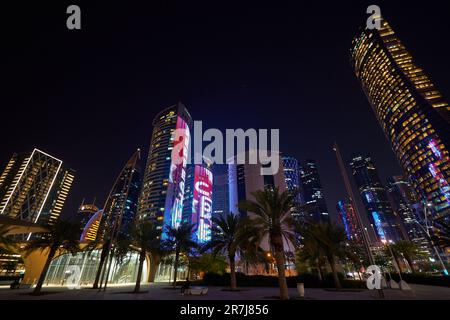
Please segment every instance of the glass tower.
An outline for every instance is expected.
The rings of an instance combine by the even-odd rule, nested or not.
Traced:
[[[376,169],[370,157],[364,157],[360,155],[355,155],[350,163],[351,170],[360,194],[364,206],[368,215],[370,221],[374,229],[379,241],[397,241],[401,239],[400,221],[393,211],[387,196],[386,190],[381,183]]]
[[[108,197],[104,207],[103,213],[97,213],[102,216],[100,228],[101,232],[98,232],[98,236],[105,238],[106,237],[110,237],[115,238],[118,233],[129,236],[130,227],[133,223],[136,216],[138,199],[141,182],[141,171],[139,166],[140,154],[140,150],[137,150],[128,161],[121,171],[114,184]]]
[[[74,178],[74,171],[70,169],[65,169],[62,161],[38,149],[34,149],[31,153],[13,155],[0,177],[0,214],[16,219],[39,224],[44,226],[54,224],[59,218],[73,182]],[[31,238],[29,234],[27,239]]]
[[[291,210],[292,215],[295,220],[300,222],[304,220],[302,216],[301,208],[300,207],[302,203],[301,195],[300,190],[300,171],[299,167],[298,160],[292,157],[288,156],[282,156],[283,166],[283,170],[287,189],[290,191],[294,198],[294,206]]]
[[[450,206],[450,161],[449,157],[450,143],[450,107],[437,89],[421,68],[416,65],[412,57],[389,24],[384,18],[380,18],[381,30],[372,30],[366,29],[359,33],[354,39],[351,51],[351,63],[366,95],[385,134],[404,172],[412,182],[417,192],[423,200],[432,204],[436,219],[448,219]]]
[[[139,200],[138,215],[140,220],[145,220],[152,221],[162,233],[162,237],[165,237],[165,226],[178,227],[182,221],[184,198],[185,185],[187,162],[190,140],[190,135],[192,124],[192,119],[184,105],[179,103],[160,112],[153,120],[153,132]]]
[[[306,218],[311,219],[316,222],[330,222],[329,214],[324,196],[324,194],[319,175],[316,162],[313,160],[307,160],[304,166],[300,167],[300,176],[301,188],[302,196],[306,206],[308,207],[305,212]]]

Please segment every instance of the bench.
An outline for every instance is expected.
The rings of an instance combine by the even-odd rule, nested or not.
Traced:
[[[186,294],[191,295],[206,295],[208,291],[208,288],[204,287],[192,287],[186,290]]]

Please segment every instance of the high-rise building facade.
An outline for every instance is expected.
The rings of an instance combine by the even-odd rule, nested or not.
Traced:
[[[307,160],[305,164],[300,167],[300,180],[302,196],[306,208],[304,214],[306,219],[309,219],[316,222],[324,222],[329,223],[330,221],[329,211],[328,211],[320,178],[316,162],[313,160]]]
[[[298,160],[293,157],[287,156],[282,157],[284,175],[287,189],[289,190],[294,198],[294,205],[291,211],[292,216],[296,221],[300,222],[304,221],[303,212],[301,209],[302,199],[300,189],[300,170]]]
[[[114,238],[119,234],[129,237],[130,228],[133,224],[136,218],[139,192],[141,185],[141,171],[139,163],[140,159],[140,150],[137,150],[127,162],[121,171],[116,180],[105,203],[104,209],[102,213],[100,228],[100,232],[98,232],[98,236],[105,240],[108,238]]]
[[[229,197],[228,178],[228,174],[221,174],[219,175],[214,175],[213,192],[213,217],[215,217],[226,214],[230,213],[229,206]]]
[[[421,247],[423,252],[428,255],[432,252],[431,245],[425,233],[424,224],[422,220],[423,216],[422,209],[422,205],[419,198],[408,180],[401,176],[388,177],[387,185],[388,195],[391,201],[394,210],[400,218],[403,226],[403,230],[405,234],[405,238],[415,243]]]
[[[74,170],[64,168],[62,161],[38,149],[34,149],[31,153],[21,154],[14,154],[0,177],[0,214],[16,219],[23,220],[45,226],[54,224],[59,218],[68,195],[74,180]],[[29,239],[30,235],[26,238]]]
[[[162,238],[166,237],[165,226],[178,227],[182,221],[186,173],[187,162],[190,140],[192,123],[192,119],[184,105],[179,103],[162,111],[154,118],[153,125],[153,130],[149,152],[139,202],[138,216],[142,220],[152,221],[162,233]]]
[[[384,18],[380,18],[381,30],[373,30],[365,29],[354,39],[351,51],[351,61],[357,77],[394,152],[405,173],[411,180],[417,192],[423,200],[431,203],[436,219],[448,219],[450,207],[450,107],[437,89],[421,68],[416,65],[412,57],[389,24]]]
[[[348,239],[357,242],[363,242],[363,231],[359,225],[356,215],[357,214],[352,205],[349,201],[340,200],[337,204],[336,208],[341,221]]]
[[[361,199],[365,208],[370,221],[374,229],[379,241],[397,241],[401,239],[400,221],[393,211],[388,198],[386,191],[379,178],[378,173],[370,157],[364,157],[360,155],[355,155],[350,163],[351,170],[361,197]]]
[[[183,208],[182,222],[194,225],[192,237],[194,241],[200,244],[204,244],[211,241],[212,233],[213,189],[213,173],[209,166],[196,164],[197,165],[189,165],[187,170],[188,172],[186,180],[185,189],[184,210]]]

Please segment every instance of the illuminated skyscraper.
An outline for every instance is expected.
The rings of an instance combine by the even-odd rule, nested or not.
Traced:
[[[313,160],[308,160],[304,166],[300,167],[300,178],[302,197],[306,206],[310,207],[305,212],[306,218],[311,219],[316,222],[330,222],[329,214],[324,196],[324,194],[319,175],[316,162]]]
[[[376,169],[370,157],[363,157],[359,155],[355,155],[350,163],[351,170],[370,221],[377,235],[379,241],[396,241],[401,240],[400,221],[393,211],[387,196],[386,190],[381,183]]]
[[[300,188],[300,171],[299,167],[298,160],[292,157],[286,156],[282,156],[283,166],[283,170],[286,184],[287,188],[292,194],[294,198],[294,206],[291,210],[292,215],[296,221],[304,221],[300,207],[302,203]]]
[[[363,238],[362,231],[360,227],[356,215],[357,214],[352,205],[349,201],[339,200],[336,207],[337,208],[338,214],[344,227],[348,240],[352,240],[358,242],[362,242]]]
[[[229,197],[228,178],[228,174],[222,174],[218,175],[214,175],[213,192],[213,217],[216,217],[220,215],[227,214],[230,212],[229,207]]]
[[[422,69],[415,64],[412,57],[385,19],[381,18],[381,30],[375,30],[365,29],[354,39],[351,51],[351,61],[357,76],[383,130],[406,175],[410,178],[417,192],[423,200],[431,203],[437,219],[449,217],[450,203],[450,107]]]
[[[97,235],[103,238],[108,237],[114,238],[120,233],[126,236],[129,235],[130,227],[133,223],[136,216],[139,193],[141,182],[141,172],[139,164],[140,158],[140,150],[137,150],[128,161],[118,176],[105,203],[104,209],[102,214],[98,213],[97,216],[101,215],[101,222],[100,231]]]
[[[21,154],[14,154],[0,177],[0,214],[13,218],[43,225],[53,225],[59,218],[73,182],[74,178],[74,171],[70,169],[65,169],[62,161],[38,149],[34,149],[31,153]],[[26,238],[29,239],[30,235]]]
[[[213,174],[211,169],[206,165],[189,165],[187,171],[188,172],[185,185],[185,195],[182,222],[194,225],[193,230],[193,240],[200,244],[205,244],[211,240],[213,195]]]
[[[164,239],[165,233],[165,226],[178,227],[182,220],[184,197],[187,159],[188,155],[190,138],[190,129],[192,125],[192,119],[184,105],[180,103],[165,109],[158,114],[153,121],[153,131],[139,202],[138,214],[140,219],[152,221],[161,231]]]

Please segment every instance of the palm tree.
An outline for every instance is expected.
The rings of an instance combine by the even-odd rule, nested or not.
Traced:
[[[336,289],[340,290],[341,286],[340,281],[338,276],[337,267],[337,260],[345,256],[345,241],[347,240],[345,232],[341,227],[335,224],[327,223],[317,223],[309,226],[308,231],[308,236],[315,240],[317,244],[321,249],[332,271]]]
[[[40,292],[46,276],[51,262],[57,252],[62,253],[69,252],[74,255],[79,251],[79,233],[80,227],[79,223],[74,223],[62,220],[58,220],[55,224],[49,227],[49,232],[42,235],[29,242],[26,246],[25,249],[27,255],[31,254],[34,250],[40,250],[42,253],[45,249],[49,251],[44,267],[41,273],[37,284],[32,294],[39,294]]]
[[[176,228],[169,226],[167,228],[167,239],[163,241],[163,246],[168,249],[175,252],[174,269],[174,280],[173,284],[175,288],[176,286],[177,274],[179,265],[180,255],[182,253],[189,253],[192,249],[198,247],[197,243],[192,240],[192,230],[194,225],[183,223]]]
[[[277,267],[280,291],[280,298],[284,300],[289,299],[288,289],[285,272],[285,261],[284,245],[285,241],[289,243],[295,243],[294,223],[291,217],[290,210],[293,205],[293,196],[287,191],[280,194],[278,187],[274,188],[268,188],[251,193],[255,201],[248,200],[242,202],[238,205],[240,209],[254,214],[250,219],[251,222],[258,234],[254,236],[261,240],[268,235],[269,244],[276,262]]]
[[[0,250],[2,250],[2,253],[9,253],[15,249],[16,248],[16,244],[12,237],[8,235],[9,231],[10,228],[6,225],[0,225]]]
[[[160,233],[154,224],[150,222],[144,222],[139,224],[131,230],[131,233],[134,245],[137,247],[140,253],[139,256],[139,265],[137,278],[135,287],[134,292],[137,293],[140,291],[140,286],[142,275],[143,266],[147,253],[151,255],[151,260],[155,259],[155,255],[159,252],[160,246],[160,238],[159,240]]]
[[[226,255],[228,259],[230,271],[230,278],[231,290],[237,290],[236,273],[235,271],[236,267],[236,253],[245,251],[243,250],[248,244],[248,233],[244,230],[248,228],[245,220],[240,218],[239,216],[232,213],[227,214],[221,215],[212,219],[213,225],[212,232],[213,236],[210,242],[202,248],[202,252],[210,251],[211,249],[214,255],[221,254]]]
[[[324,253],[323,251],[315,239],[307,234],[302,240],[301,243],[302,243],[301,248],[296,252],[296,257],[299,262],[307,263],[311,268],[316,268],[318,273],[319,279],[322,282],[324,278],[322,269],[325,263],[326,263]]]
[[[402,240],[390,245],[395,257],[398,259],[401,255],[405,258],[409,265],[412,273],[414,273],[415,272],[413,264],[413,260],[418,258],[423,255],[420,252],[420,247],[416,244],[412,242],[403,240]]]

